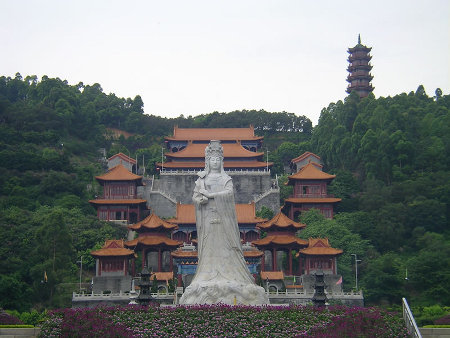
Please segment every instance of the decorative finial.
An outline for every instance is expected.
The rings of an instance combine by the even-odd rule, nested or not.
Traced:
[[[358,44],[361,44],[361,41],[360,34],[358,34]]]

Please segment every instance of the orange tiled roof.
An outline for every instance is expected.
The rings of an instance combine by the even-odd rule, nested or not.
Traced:
[[[197,258],[198,252],[196,251],[184,251],[180,249],[177,250],[172,252],[171,254],[173,257],[180,258]],[[262,251],[258,250],[252,250],[248,251],[243,251],[243,253],[244,257],[248,258],[255,257],[260,257],[264,254]]]
[[[266,237],[258,240],[252,241],[252,245],[253,244],[257,246],[266,246],[272,244],[283,245],[287,245],[294,244],[300,246],[304,246],[308,245],[308,241],[304,240],[292,235],[267,235]]]
[[[255,203],[254,202],[247,204],[237,204],[235,205],[238,223],[242,224],[247,223],[255,223],[264,222],[265,219],[260,218],[256,216]],[[177,203],[176,217],[168,220],[169,222],[177,224],[196,224],[195,211],[195,206],[192,204],[185,204]]]
[[[160,229],[162,228],[168,230],[174,230],[178,229],[178,226],[174,224],[165,221],[158,217],[156,214],[152,213],[143,220],[135,224],[129,226],[127,227],[131,230],[139,230],[144,231],[148,229]]]
[[[146,203],[147,201],[143,199],[97,199],[95,200],[89,200],[89,203],[94,204],[99,204],[103,205],[110,204],[122,205],[127,204],[135,204]]]
[[[306,255],[329,255],[333,256],[342,254],[344,250],[332,248],[330,244],[329,243],[328,238],[309,238],[308,245],[308,247],[299,251],[299,253]]]
[[[167,153],[165,157],[174,158],[205,158],[205,149],[208,144],[202,144],[192,143],[187,145],[187,147],[180,151],[172,153]],[[250,151],[244,148],[241,144],[237,143],[223,143],[224,157],[227,158],[233,157],[246,158],[251,157],[249,158],[259,157],[264,155],[264,153],[260,152],[259,153]]]
[[[285,215],[280,211],[278,214],[273,217],[270,221],[263,223],[257,225],[258,228],[263,229],[277,228],[281,228],[285,229],[291,227],[297,229],[301,229],[306,227],[306,225],[301,223],[295,222]]]
[[[98,180],[101,181],[127,181],[142,180],[142,176],[136,175],[132,173],[121,164],[118,164],[118,165],[112,168],[105,174],[98,176],[94,177]]]
[[[171,254],[173,257],[180,258],[188,258],[188,257],[192,258],[196,258],[198,254],[197,251],[185,251],[180,249],[176,249],[178,250],[171,252]]]
[[[124,160],[130,163],[135,164],[136,164],[136,160],[120,152],[119,153],[114,155],[109,158],[108,157],[108,162],[109,161],[117,157],[119,157]]]
[[[174,279],[173,272],[153,272],[150,277],[151,282],[154,278],[155,275],[157,280],[158,281],[166,281]]]
[[[319,156],[311,152],[308,151],[304,153],[296,158],[292,159],[291,161],[292,163],[296,163],[301,161],[310,156],[313,156],[316,157],[320,162],[321,158]]]
[[[131,250],[124,248],[124,241],[122,240],[107,240],[101,249],[94,251],[90,252],[92,256],[102,257],[111,256],[133,256],[134,252]]]
[[[309,163],[304,166],[296,173],[288,177],[289,181],[286,183],[289,185],[293,185],[293,180],[297,180],[301,179],[303,180],[307,179],[322,180],[329,180],[333,179],[337,176],[335,175],[331,175],[324,172],[320,170],[312,163]]]
[[[284,280],[284,273],[281,271],[261,271],[260,273],[262,281],[271,280]]]
[[[182,245],[182,242],[176,241],[167,237],[163,236],[155,236],[151,235],[153,236],[145,236],[139,237],[133,240],[125,242],[125,246],[128,247],[133,247],[133,248],[140,245],[149,246],[159,246],[163,245],[175,247]]]
[[[175,125],[172,137],[165,137],[166,140],[197,140],[201,141],[220,140],[222,141],[227,140],[258,140],[264,137],[254,136],[254,129],[251,125],[249,128],[179,128]]]
[[[224,168],[228,169],[233,168],[264,168],[268,165],[269,169],[273,166],[273,162],[268,162],[254,161],[224,161]],[[182,162],[167,162],[163,164],[159,162],[155,164],[157,167],[172,168],[181,168],[204,169],[205,165],[204,161],[184,161]]]
[[[285,200],[285,202],[296,203],[336,203],[341,201],[341,199],[339,198],[289,198]]]
[[[264,252],[261,251],[256,249],[257,250],[253,250],[243,251],[244,258],[245,257],[249,257],[247,258],[254,257],[260,257],[264,255]]]
[[[101,249],[94,251],[91,252],[91,255],[95,257],[99,257],[116,256],[132,256],[134,255],[134,251],[124,248],[118,248],[114,249]]]

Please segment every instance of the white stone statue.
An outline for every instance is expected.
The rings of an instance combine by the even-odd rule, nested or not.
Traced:
[[[199,172],[193,196],[193,200],[195,205],[198,246],[198,264],[196,272],[191,284],[187,287],[180,300],[180,304],[213,304],[220,303],[233,305],[234,304],[257,305],[269,304],[269,300],[263,288],[255,284],[244,259],[237,220],[234,199],[232,180],[223,170],[223,149],[219,141],[211,141],[205,150],[205,170]]]

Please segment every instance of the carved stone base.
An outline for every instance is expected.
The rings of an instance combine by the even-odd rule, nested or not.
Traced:
[[[209,282],[195,283],[188,286],[180,299],[180,304],[190,305],[193,304],[217,304],[219,303],[231,305],[237,304],[244,305],[263,305],[270,304],[266,292],[262,287],[252,284],[243,285],[232,281],[207,281]]]

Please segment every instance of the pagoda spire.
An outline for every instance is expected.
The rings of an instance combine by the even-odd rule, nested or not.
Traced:
[[[372,56],[370,55],[371,47],[368,47],[361,44],[361,38],[359,33],[358,36],[358,44],[352,48],[347,49],[349,54],[350,54],[348,58],[349,66],[347,69],[350,74],[348,75],[347,80],[349,84],[346,91],[350,94],[352,91],[356,91],[361,98],[365,97],[374,90],[374,88],[371,83],[373,77],[370,73],[372,66],[370,63]]]

